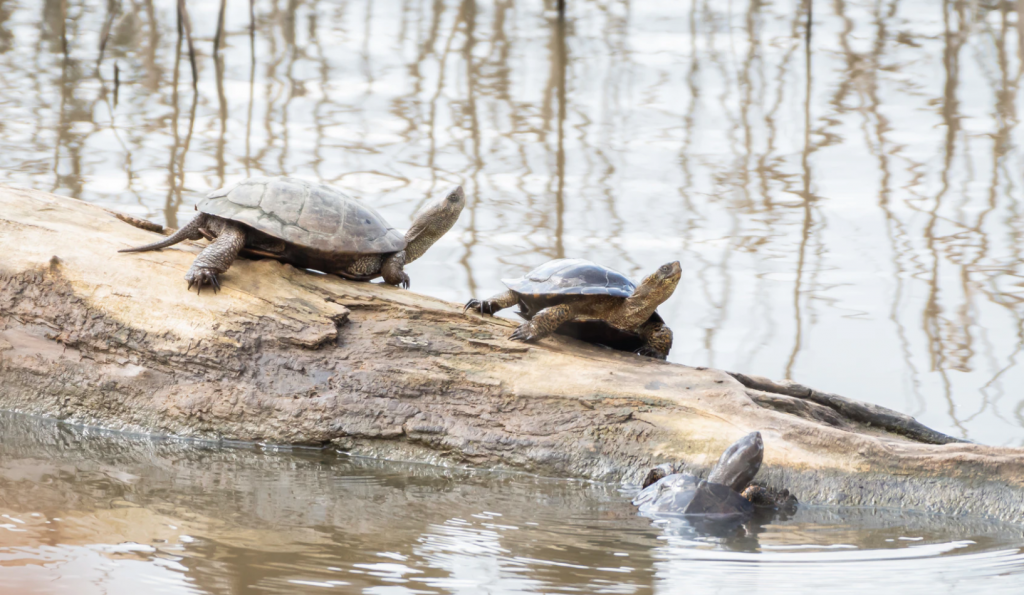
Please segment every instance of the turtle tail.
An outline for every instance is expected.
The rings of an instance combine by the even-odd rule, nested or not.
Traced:
[[[157,242],[138,247],[122,249],[117,252],[121,253],[140,252],[158,250],[176,244],[188,239],[200,239],[202,235],[199,230],[204,223],[206,218],[205,214],[201,213],[194,218],[194,219],[170,236]]]

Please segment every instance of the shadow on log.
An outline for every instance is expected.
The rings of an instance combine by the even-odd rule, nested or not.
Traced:
[[[462,313],[461,306],[391,287],[313,274],[273,261],[238,260],[225,275],[223,292],[198,296],[185,290],[184,275],[200,246],[189,242],[160,252],[125,255],[116,250],[152,241],[153,234],[131,226],[98,207],[40,192],[0,188],[0,407],[91,424],[209,438],[336,446],[351,453],[427,462],[513,468],[548,475],[635,482],[654,464],[682,461],[693,474],[705,471],[731,442],[753,430],[761,430],[767,449],[758,484],[789,488],[803,503],[896,507],[1024,521],[1024,450],[958,443],[896,412],[789,383],[664,363],[556,337],[531,346],[506,341],[513,322]]]

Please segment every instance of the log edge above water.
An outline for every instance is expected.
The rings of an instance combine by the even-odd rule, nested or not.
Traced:
[[[224,277],[220,294],[187,293],[183,276],[200,247],[189,242],[160,252],[118,255],[116,250],[152,241],[154,234],[130,226],[99,207],[41,192],[0,187],[0,398],[2,408],[103,426],[208,438],[300,444],[332,444],[353,453],[399,459],[517,469],[547,475],[635,483],[651,466],[671,460],[701,474],[732,441],[753,430],[763,432],[766,461],[758,480],[774,487],[788,487],[803,503],[896,507],[1024,521],[1024,450],[959,443],[893,411],[789,383],[650,360],[557,337],[530,346],[506,341],[512,321],[462,313],[460,306],[400,289],[312,274],[274,261],[238,261]]]

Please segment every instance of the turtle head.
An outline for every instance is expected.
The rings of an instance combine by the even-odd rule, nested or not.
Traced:
[[[652,274],[647,276],[636,289],[633,294],[627,301],[627,307],[630,311],[631,317],[636,314],[639,323],[647,320],[660,304],[667,300],[675,290],[681,278],[681,267],[678,260],[661,266]]]
[[[456,223],[466,203],[465,192],[461,186],[454,186],[427,204],[415,215],[413,225],[406,234],[406,263],[411,262],[421,256],[424,252]]]
[[[759,470],[763,457],[763,443],[760,433],[755,431],[745,436],[727,448],[707,478],[708,482],[723,484],[738,492],[742,492],[753,479]]]

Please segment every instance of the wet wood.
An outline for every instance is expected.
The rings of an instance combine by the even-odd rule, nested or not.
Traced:
[[[147,243],[156,237],[92,205],[46,193],[0,188],[0,407],[91,424],[207,438],[330,445],[355,453],[428,462],[514,468],[548,475],[636,482],[649,467],[665,461],[681,462],[700,474],[729,443],[752,430],[761,430],[766,444],[765,465],[757,481],[793,491],[804,503],[903,507],[1024,521],[1024,451],[958,443],[893,411],[785,382],[660,362],[556,337],[531,346],[506,341],[514,322],[462,313],[461,306],[399,289],[309,273],[272,260],[239,260],[224,277],[220,294],[187,292],[183,277],[202,243],[186,243],[157,253],[117,254],[118,249]]]

